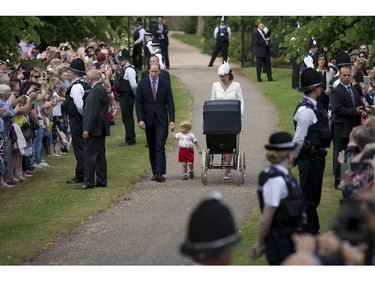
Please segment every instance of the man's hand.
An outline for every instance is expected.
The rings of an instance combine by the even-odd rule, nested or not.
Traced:
[[[88,131],[84,131],[82,136],[84,139],[88,139],[89,137],[89,132]]]
[[[139,128],[143,130],[147,129],[146,128],[144,121],[139,121],[138,124]]]
[[[175,123],[174,122],[170,122],[170,125],[169,125],[171,132],[174,132],[175,127]]]

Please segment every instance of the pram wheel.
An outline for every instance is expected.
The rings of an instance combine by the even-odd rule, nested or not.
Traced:
[[[201,176],[202,182],[205,186],[206,185],[208,177],[209,159],[209,153],[208,155],[207,151],[203,150],[202,153],[202,161]]]
[[[237,185],[244,184],[245,180],[246,165],[245,162],[245,152],[243,152],[239,154],[237,160],[238,177],[238,181]]]

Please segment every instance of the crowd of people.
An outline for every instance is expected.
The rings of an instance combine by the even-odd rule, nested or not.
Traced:
[[[375,70],[368,69],[369,49],[366,44],[347,52],[341,52],[329,62],[324,52],[318,50],[317,41],[311,37],[298,89],[304,96],[294,112],[295,135],[280,131],[271,135],[267,146],[267,160],[272,164],[259,175],[258,192],[261,214],[258,240],[250,255],[253,260],[265,253],[269,264],[291,264],[300,258],[318,264],[374,264],[375,212],[374,168],[375,164],[375,118],[371,116],[375,109]],[[110,135],[110,126],[116,113],[120,108],[125,131],[125,141],[119,145],[126,147],[136,144],[134,107],[139,128],[145,130],[153,181],[164,182],[166,171],[165,145],[169,130],[175,131],[175,109],[169,74],[168,41],[168,29],[160,16],[152,32],[143,30],[141,18],[137,18],[134,34],[133,66],[129,49],[117,50],[111,46],[93,41],[87,46],[74,49],[69,42],[61,43],[58,47],[50,46],[40,53],[33,45],[20,42],[20,57],[36,61],[33,65],[24,62],[14,65],[0,59],[0,187],[11,188],[19,182],[33,176],[36,170],[48,168],[47,157],[58,157],[68,152],[72,146],[76,161],[75,174],[67,183],[80,185],[74,189],[82,190],[107,186],[107,166],[105,154],[105,138]],[[229,264],[233,244],[240,241],[226,206],[222,206],[218,198],[211,198],[201,204],[212,204],[227,216],[229,225],[223,233],[204,230],[208,235],[207,241],[194,232],[190,233],[180,251],[202,264]],[[333,148],[334,187],[342,192],[340,211],[330,232],[321,233],[317,209],[320,203],[327,151],[332,141]],[[179,140],[180,149],[178,162],[182,163],[182,179],[194,178],[194,144],[201,153],[199,144],[191,129],[191,122],[185,121],[180,124],[180,132],[173,136]],[[241,101],[241,115],[243,116],[244,104],[242,90],[225,58],[218,69],[219,81],[212,84],[212,99],[236,99]],[[262,67],[266,72],[269,81],[273,81],[267,46],[270,38],[264,24],[260,23],[255,34],[258,47],[265,48],[257,56],[257,78],[260,83]],[[230,30],[223,18],[215,33],[216,38],[222,36],[220,49],[230,39]],[[143,45],[148,62],[147,69],[140,76],[137,72],[143,69],[142,49]],[[287,169],[292,166],[298,166],[299,181],[292,177]],[[224,169],[224,180],[230,179],[230,169]],[[225,155],[224,159],[228,168],[232,159],[230,155]],[[211,213],[206,219],[213,223],[217,218]],[[218,51],[215,51],[208,66],[212,66]],[[215,243],[216,239],[225,241],[219,248]],[[191,228],[197,229],[192,216]]]

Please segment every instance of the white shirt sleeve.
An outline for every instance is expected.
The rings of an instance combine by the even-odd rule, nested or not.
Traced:
[[[214,32],[214,37],[215,41],[217,38],[216,38],[218,31],[218,27],[215,27]]]
[[[313,62],[313,58],[309,55],[307,57],[306,55],[304,59],[304,63],[305,63],[307,68],[311,68],[315,69]]]
[[[74,103],[78,111],[82,116],[83,113],[83,101],[84,89],[82,85],[80,84],[75,84],[72,88],[70,94],[74,101]]]
[[[132,89],[134,93],[135,94],[137,86],[136,78],[136,74],[135,70],[131,67],[127,67],[124,75],[124,79],[128,80]]]
[[[281,200],[287,196],[288,192],[284,178],[280,176],[272,178],[271,178],[267,180],[267,181],[263,186],[263,194],[264,206],[269,207],[273,207],[277,208],[279,205]]]
[[[228,33],[228,39],[231,39],[231,30],[229,26],[227,27]]]
[[[144,38],[145,29],[144,28],[140,28],[139,31],[139,37],[134,43],[134,44],[138,44],[143,42]]]
[[[294,151],[294,155],[295,159],[298,156],[299,152],[303,145],[306,134],[307,136],[309,126],[316,123],[317,122],[317,118],[315,114],[312,109],[308,108],[305,106],[301,106],[297,111],[294,117],[294,121],[298,122],[297,123],[296,129],[293,141],[297,144],[297,148]]]

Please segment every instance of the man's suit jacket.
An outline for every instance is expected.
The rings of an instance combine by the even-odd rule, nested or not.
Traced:
[[[141,80],[138,85],[136,92],[136,108],[137,118],[138,122],[144,121],[147,128],[153,126],[154,114],[161,124],[168,127],[169,122],[175,122],[175,112],[174,101],[170,83],[167,81],[159,77],[159,80],[156,97],[156,101],[154,101],[151,86],[150,78],[148,77]]]
[[[264,40],[258,29],[254,32],[253,36],[253,40],[255,51],[255,56],[258,57],[265,57],[266,55],[266,41]]]
[[[168,26],[164,24],[162,24],[162,34],[164,38],[165,42],[168,47],[169,43],[169,39],[168,35],[169,29],[168,31]],[[160,36],[162,35],[156,31],[160,31],[159,24],[157,23],[155,23],[153,27],[153,36],[161,40]]]
[[[95,84],[90,93],[87,97],[83,111],[83,131],[88,131],[90,136],[110,136],[110,127],[108,119],[108,114],[109,100],[108,95],[102,83]]]
[[[170,82],[170,75],[168,71],[164,70],[160,70],[160,72],[159,77],[164,79]],[[149,77],[149,72],[150,74],[149,70],[146,70],[142,72],[141,79],[143,79]]]
[[[333,90],[330,95],[331,110],[332,116],[332,133],[334,137],[348,138],[353,128],[361,124],[361,119],[356,112],[356,108],[362,104],[358,91],[352,87],[353,92],[355,100],[355,106],[353,106],[352,101],[349,94],[347,90],[343,85],[344,84],[339,83]]]

